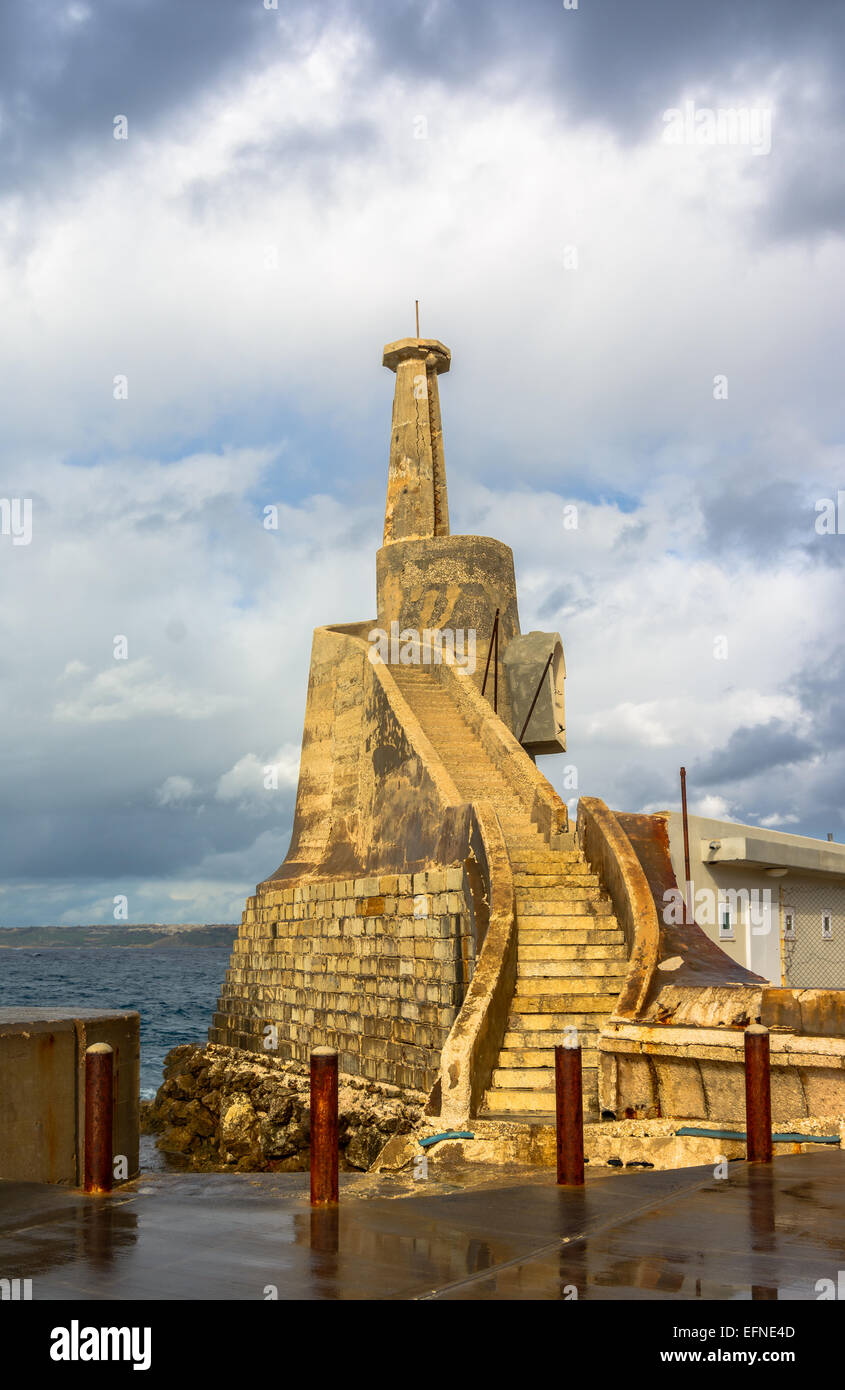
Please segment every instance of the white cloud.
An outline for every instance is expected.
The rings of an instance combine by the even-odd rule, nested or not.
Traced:
[[[6,821],[10,867],[47,832],[59,847],[84,811],[128,828],[113,861],[148,915],[239,916],[239,896],[283,858],[296,778],[313,626],[372,617],[393,378],[379,367],[381,343],[412,330],[413,297],[421,297],[422,328],[453,348],[453,371],[441,383],[453,528],[497,536],[514,547],[523,628],[560,629],[566,646],[568,755],[543,765],[556,783],[574,762],[581,791],[627,809],[677,796],[677,772],[725,746],[735,730],[776,720],[810,738],[819,715],[796,681],[837,644],[842,570],[821,557],[812,529],[814,499],[842,486],[845,452],[839,443],[841,330],[829,307],[842,297],[845,247],[833,239],[805,251],[758,241],[753,228],[776,177],[774,160],[736,158],[736,151],[670,150],[659,141],[622,144],[598,124],[568,119],[538,90],[505,100],[494,83],[474,90],[430,80],[361,82],[367,37],[352,26],[325,28],[310,53],[269,42],[265,65],[228,78],[151,138],[132,122],[130,140],[92,160],[85,185],[57,179],[48,196],[0,200],[0,291],[5,305],[0,367],[7,493],[33,497],[33,544],[4,552],[0,747],[19,825]],[[734,787],[711,788],[695,803],[805,826],[822,792],[832,806],[843,760],[835,752],[786,779],[760,774],[740,802]],[[117,887],[61,874],[46,844],[39,862],[47,883],[20,869],[19,909],[73,921],[107,908]],[[758,547],[747,536],[771,482],[794,488],[807,507],[807,544],[770,526]],[[177,863],[163,853],[200,808],[203,840],[188,839]],[[714,373],[729,375],[729,401],[713,401]],[[563,504],[579,505],[578,530],[563,529]],[[279,531],[260,525],[267,503],[279,505]],[[125,633],[131,659],[115,663],[111,645]],[[129,376],[129,400],[113,399],[115,374]],[[249,816],[277,817],[251,840]],[[412,138],[415,114],[427,114],[427,139]],[[263,788],[266,766],[278,768],[278,793]],[[578,270],[563,268],[568,245],[578,247]]]
[[[158,804],[164,806],[180,804],[190,798],[194,791],[194,784],[191,779],[176,775],[172,775],[166,779],[156,793]]]
[[[227,772],[219,780],[215,794],[218,800],[237,803],[241,809],[260,814],[265,814],[272,809],[272,798],[281,789],[295,789],[298,782],[300,750],[298,745],[289,744],[284,746],[275,756],[268,759],[261,759],[254,753],[246,754]]]
[[[238,702],[229,696],[218,696],[196,689],[178,688],[170,677],[153,675],[151,660],[144,658],[136,662],[116,663],[114,668],[98,673],[75,699],[56,703],[53,717],[62,722],[99,723],[134,720],[150,716],[196,720],[208,719]]]

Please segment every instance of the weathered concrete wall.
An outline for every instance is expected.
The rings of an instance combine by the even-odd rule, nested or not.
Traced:
[[[451,353],[443,344],[433,339],[404,339],[385,346],[382,364],[397,373],[393,406],[384,535],[385,543],[409,537],[424,537],[449,534],[448,503],[437,375],[449,371]]]
[[[84,1167],[84,1077],[86,1048],[95,1043],[107,1043],[113,1048],[115,1061],[114,1153],[126,1156],[129,1178],[138,1173],[139,1123],[139,1015],[135,1012],[106,1012],[83,1009],[61,1015],[56,1010],[0,1008],[0,1179],[80,1184]]]
[[[470,987],[442,1052],[440,1071],[440,1116],[443,1127],[461,1129],[477,1112],[499,1056],[506,1029],[517,978],[517,937],[513,875],[504,837],[492,804],[482,801],[475,804],[470,864],[477,865],[477,881],[469,880],[475,900],[476,924],[483,918],[484,936],[479,932],[480,953]]]
[[[290,847],[283,863],[269,879],[297,881],[315,877],[356,876],[391,870],[415,870],[430,864],[456,863],[459,842],[466,839],[466,814],[444,815],[462,801],[385,666],[371,663],[367,641],[357,634],[373,624],[363,624],[351,629],[318,628],[314,634],[295,815]]]
[[[689,1028],[617,1023],[608,1026],[608,1035],[600,1038],[600,1083],[603,1109],[618,1118],[663,1116],[720,1123],[743,1123],[745,1118],[744,1065],[744,1028]],[[791,1033],[771,1032],[772,1121],[777,1125],[797,1117],[813,1117],[845,1114],[845,1038],[802,1037]]]
[[[578,806],[577,829],[579,842],[588,862],[611,899],[617,920],[625,933],[628,956],[626,980],[615,1009],[616,1017],[636,1018],[644,1007],[650,992],[659,954],[659,922],[648,882],[631,843],[615,815],[599,798],[581,798]]]
[[[315,1044],[337,1046],[344,1071],[397,1085],[430,1090],[438,1076],[441,1050],[470,983],[480,936],[475,910],[488,914],[470,874],[479,867],[472,845],[478,826],[385,665],[370,662],[362,624],[345,630],[316,630],[292,848],[282,865],[249,899],[209,1036],[211,1042],[257,1050],[263,1047],[267,1024],[277,1026],[280,1055],[304,1061]],[[414,914],[423,910],[418,895],[428,895],[427,918]]]
[[[561,634],[535,630],[511,639],[503,660],[514,733],[531,756],[554,755],[566,749],[564,684],[566,673]],[[551,665],[546,666],[551,655]]]
[[[476,669],[470,679],[480,691],[496,609],[500,610],[499,643],[499,714],[511,728],[511,719],[507,685],[501,665],[510,640],[520,632],[512,549],[501,542],[484,536],[438,536],[425,540],[402,540],[382,547],[377,554],[378,627],[387,632],[393,620],[402,628],[474,631],[476,647]],[[486,694],[492,699],[492,669]]]
[[[501,776],[512,786],[515,800],[531,810],[531,818],[541,831],[552,848],[556,847],[555,836],[568,830],[568,813],[566,805],[499,717],[494,715],[491,704],[467,679],[456,675],[452,665],[446,662],[436,669],[437,677],[448,689],[459,709],[461,716],[481,741],[483,747],[494,761]]]
[[[602,1113],[620,1118],[678,1117],[723,1123],[744,1121],[744,1031],[748,1024],[761,1021],[771,1028],[773,1120],[845,1113],[845,991],[805,991],[772,989],[721,951],[696,923],[667,922],[662,907],[666,890],[678,887],[670,855],[665,816],[617,815],[595,798],[581,798],[577,825],[583,850],[611,896],[619,924],[624,926],[631,954],[628,977],[616,1009],[599,1038],[599,1094]]]
[[[209,1038],[210,1042],[268,1052],[305,1063],[313,1046],[337,1047],[341,1070],[352,1075],[428,1092],[438,1075],[441,1049],[464,998],[474,968],[475,938],[471,891],[462,865],[415,873],[305,882],[295,886],[268,881],[248,903]],[[276,1025],[278,1049],[265,1049],[267,1025]]]

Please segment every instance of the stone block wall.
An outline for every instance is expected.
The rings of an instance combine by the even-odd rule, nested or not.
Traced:
[[[210,1042],[266,1052],[265,1042],[276,1042],[278,1057],[306,1062],[313,1046],[337,1047],[341,1071],[425,1092],[431,1089],[437,1076],[441,1051],[475,968],[476,938],[472,898],[464,868],[453,867],[359,878],[313,880],[292,885],[268,881],[248,902],[209,1037]],[[275,1024],[276,1036],[264,1030]]]

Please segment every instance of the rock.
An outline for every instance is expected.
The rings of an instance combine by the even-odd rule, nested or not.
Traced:
[[[384,1145],[385,1138],[379,1130],[362,1128],[355,1131],[344,1150],[344,1156],[347,1162],[351,1167],[361,1170],[367,1170],[378,1156]]]
[[[159,1110],[156,1109],[156,1102],[152,1100],[141,1100],[139,1107],[139,1123],[140,1133],[145,1134],[160,1132],[165,1126],[165,1121]]]
[[[159,1146],[194,1169],[241,1171],[305,1171],[309,1165],[310,1102],[308,1070],[301,1063],[212,1044],[202,1047],[192,1044],[174,1048],[165,1059],[163,1084],[145,1114],[145,1124],[161,1135]],[[407,1138],[420,1121],[427,1098],[420,1094],[342,1074],[339,1079],[339,1131],[342,1168],[368,1169],[393,1135],[400,1141],[397,1152],[406,1152]]]
[[[186,1153],[191,1147],[194,1141],[194,1135],[190,1128],[171,1126],[164,1130],[157,1142],[157,1147],[165,1152],[176,1153]]]
[[[221,1106],[220,1127],[221,1142],[236,1156],[242,1156],[252,1147],[257,1136],[257,1118],[248,1097],[244,1095],[233,1097],[224,1112]]]
[[[186,1120],[190,1128],[198,1135],[203,1138],[209,1138],[217,1133],[217,1122],[216,1117],[207,1111],[199,1101],[191,1101],[186,1108],[187,1110]]]
[[[373,1165],[376,1171],[399,1171],[407,1166],[418,1154],[424,1152],[420,1148],[417,1140],[412,1136],[406,1133],[397,1133],[392,1136],[384,1146]]]

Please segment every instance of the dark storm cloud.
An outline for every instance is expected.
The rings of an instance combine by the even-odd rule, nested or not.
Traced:
[[[528,72],[575,107],[575,115],[605,118],[632,135],[631,122],[641,125],[653,120],[681,82],[707,80],[715,70],[727,72],[745,65],[764,70],[783,60],[803,56],[834,63],[836,42],[845,34],[845,12],[837,0],[811,0],[799,6],[792,0],[764,0],[738,5],[732,0],[711,0],[706,4],[679,4],[674,0],[580,0],[578,10],[565,10],[560,0],[525,0],[518,6],[506,0],[474,4],[401,2],[385,6],[381,0],[355,0],[344,8],[349,19],[364,19],[383,67],[422,78],[438,76],[460,85],[486,74],[500,82],[505,61],[521,85]]]
[[[365,83],[386,75],[441,81],[454,88],[482,82],[490,89],[536,90],[538,82],[578,119],[599,118],[613,125],[621,138],[638,138],[649,124],[659,132],[661,112],[682,85],[737,71],[764,73],[781,62],[809,59],[832,74],[845,46],[845,8],[836,0],[763,0],[736,6],[733,0],[711,0],[705,5],[680,5],[674,0],[581,0],[578,10],[565,10],[560,0],[494,0],[490,3],[421,3],[417,0],[338,0],[328,7],[296,3],[268,11],[256,0],[114,0],[59,6],[33,0],[26,6],[0,8],[0,66],[6,171],[22,174],[68,145],[110,137],[112,115],[122,112],[153,124],[226,75],[260,68],[266,60],[302,51],[333,21],[366,32],[371,55],[360,76]],[[89,17],[70,20],[69,10]]]
[[[141,876],[168,878],[217,855],[236,854],[248,848],[261,830],[272,829],[282,846],[292,818],[292,794],[279,801],[273,816],[260,820],[239,814],[234,806],[210,803],[199,816],[182,808],[123,806],[96,809],[84,816],[66,809],[0,816],[0,875],[6,883],[29,879],[118,881]]]
[[[722,477],[713,489],[703,480],[700,506],[705,528],[703,543],[708,553],[723,555],[727,553],[764,560],[788,548],[810,544],[815,537],[813,504],[808,502],[805,490],[787,482],[764,483],[751,473],[737,479]]]
[[[98,147],[107,153],[112,143],[113,116],[124,113],[130,120],[130,130],[150,134],[159,122],[191,101],[210,84],[252,62],[260,65],[265,45],[274,45],[273,20],[256,0],[177,0],[113,0],[61,6],[51,0],[31,0],[25,5],[0,5],[0,187],[30,182],[80,152]]]
[[[724,747],[713,752],[709,757],[691,768],[691,776],[701,786],[722,786],[748,778],[778,767],[806,760],[818,751],[815,742],[795,734],[782,720],[771,720],[761,725],[741,727],[733,732]]]
[[[807,667],[792,681],[792,687],[805,708],[812,710],[820,748],[824,753],[845,747],[845,646],[837,645],[841,621],[841,609],[830,613],[831,639],[829,649],[821,653],[818,662],[811,667]]]

